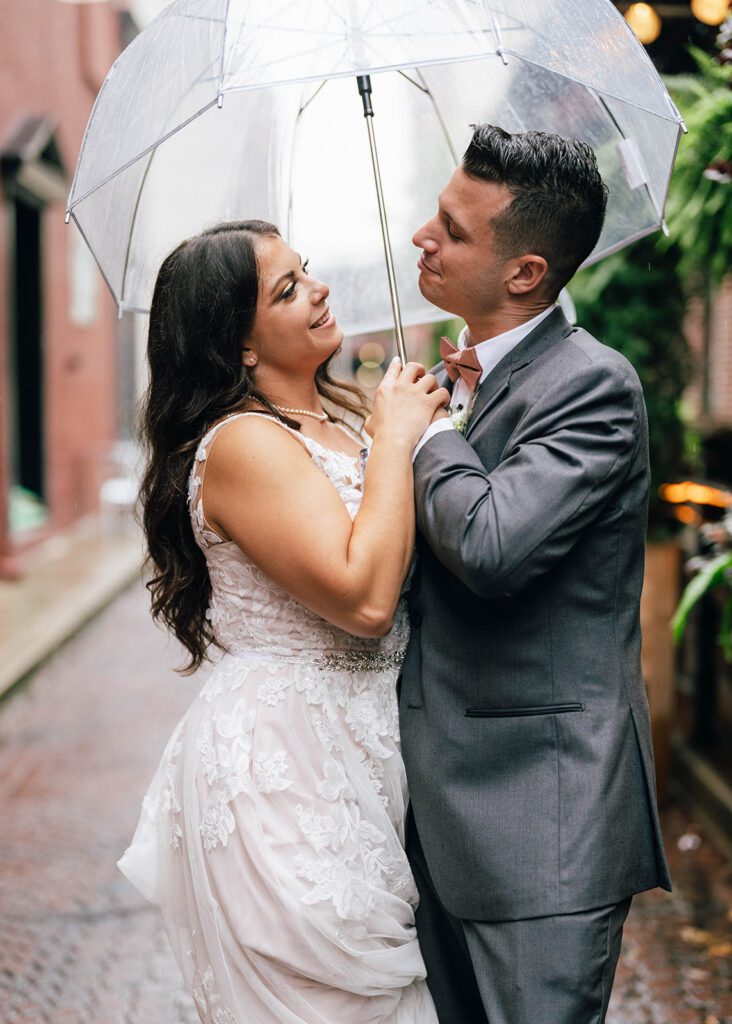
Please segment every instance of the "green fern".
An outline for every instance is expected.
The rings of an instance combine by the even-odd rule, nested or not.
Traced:
[[[700,71],[700,77],[695,80],[687,78],[670,80],[669,84],[685,116],[689,133],[681,141],[667,206],[667,216],[673,237],[681,249],[680,272],[702,283],[720,284],[732,265],[732,183],[717,181],[704,174],[710,166],[732,163],[732,66],[718,64],[708,55],[693,47],[691,51]]]
[[[686,627],[691,611],[701,598],[718,586],[723,584],[727,586],[730,592],[725,603],[719,639],[726,659],[732,662],[732,552],[727,551],[711,558],[696,574],[686,586],[671,624],[675,643],[680,642]]]

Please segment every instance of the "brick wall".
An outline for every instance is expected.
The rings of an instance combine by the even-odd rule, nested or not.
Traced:
[[[714,302],[712,317],[712,344],[711,359],[713,370],[711,377],[711,406],[713,415],[718,424],[732,426],[732,279],[728,279]]]
[[[45,453],[46,497],[50,515],[47,527],[39,533],[9,536],[6,512],[9,469],[8,361],[10,340],[11,208],[7,194],[0,195],[0,460],[0,559],[94,511],[105,458],[116,432],[116,311],[99,276],[97,283],[96,315],[86,324],[73,323],[70,310],[71,261],[76,227],[64,225],[64,202],[56,201],[45,207],[42,224],[43,345],[45,368]],[[52,0],[3,0],[0,42],[0,144],[4,146],[23,117],[47,117],[57,125],[55,136],[70,184],[88,116],[103,78],[120,50],[120,16],[111,3],[76,6]]]
[[[690,304],[685,327],[696,365],[695,377],[686,394],[689,409],[694,420],[705,430],[721,427],[732,427],[732,278],[728,278],[719,291],[709,301],[708,310],[702,298],[694,299]]]

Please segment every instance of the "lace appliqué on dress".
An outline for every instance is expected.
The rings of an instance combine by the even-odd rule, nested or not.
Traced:
[[[201,499],[207,454],[221,422],[201,441],[188,482],[192,531],[206,559],[212,588],[208,619],[224,652],[169,742],[143,807],[137,834],[119,866],[147,898],[159,902],[178,961],[204,1024],[341,1020],[356,1024],[436,1024],[414,926],[417,893],[402,843],[407,795],[399,738],[395,680],[408,637],[407,609],[401,601],[388,637],[363,639],[335,628],[279,588],[232,543],[217,535],[206,522]],[[363,473],[357,459],[300,437],[314,461],[335,487],[352,517],[361,502]]]
[[[251,760],[253,733],[256,721],[256,711],[248,708],[245,700],[241,697],[235,704],[232,713],[214,715],[204,723],[197,745],[201,767],[210,788],[206,801],[199,830],[206,850],[211,851],[220,845],[225,847],[235,827],[235,819],[228,805],[238,795],[249,792],[251,787]]]
[[[210,964],[204,972],[198,972],[195,977],[192,992],[193,998],[203,1024],[240,1024],[230,1010],[223,1005],[222,1000],[216,990],[213,970]]]

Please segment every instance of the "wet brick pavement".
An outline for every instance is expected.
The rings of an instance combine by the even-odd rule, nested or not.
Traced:
[[[179,975],[154,908],[143,902],[114,866],[132,834],[142,796],[169,733],[201,682],[174,676],[175,650],[148,620],[145,591],[137,585],[119,598],[0,707],[0,1024],[195,1024],[197,1018],[190,998],[181,990]],[[664,815],[676,890],[672,896],[657,891],[636,898],[630,916],[608,1024],[732,1024],[732,870],[712,841],[676,809]]]

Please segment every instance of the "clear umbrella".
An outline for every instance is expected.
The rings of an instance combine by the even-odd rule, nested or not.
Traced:
[[[121,312],[148,310],[159,262],[180,240],[219,220],[258,217],[276,222],[287,239],[331,285],[334,307],[347,333],[384,329],[394,320],[397,286],[404,324],[423,323],[444,316],[421,298],[410,235],[435,209],[437,194],[454,169],[469,139],[473,122],[492,122],[510,131],[541,129],[583,139],[595,149],[610,194],[606,224],[590,262],[660,227],[682,121],[649,59],[609,0],[336,0],[175,0],[142,32],[112,67],[91,113],[67,207],[92,250]],[[363,106],[353,79],[370,74],[379,136],[383,193],[393,246],[394,281],[387,276]]]

